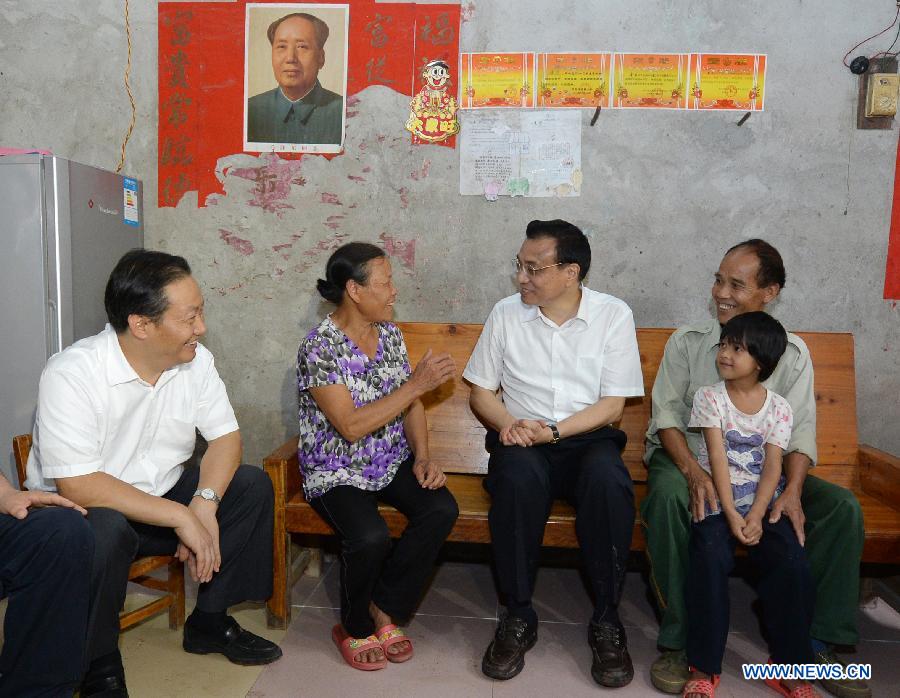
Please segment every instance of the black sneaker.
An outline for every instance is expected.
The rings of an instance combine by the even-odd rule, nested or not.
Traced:
[[[519,674],[524,667],[524,654],[533,647],[537,639],[537,626],[529,627],[526,621],[518,617],[506,615],[501,619],[493,640],[488,647],[484,655],[482,663],[482,670],[485,675],[493,679],[504,680],[510,679]]]
[[[593,679],[602,686],[613,688],[625,686],[632,681],[634,674],[632,662],[627,649],[627,640],[624,628],[621,624],[617,624],[606,621],[598,623],[590,622],[588,629],[588,641],[593,653],[591,672]]]
[[[220,653],[233,663],[241,665],[263,665],[273,662],[282,656],[282,651],[276,644],[241,628],[233,618],[228,617],[224,629],[216,633],[209,633],[198,630],[188,620],[184,626],[183,649],[188,652],[198,654]]]

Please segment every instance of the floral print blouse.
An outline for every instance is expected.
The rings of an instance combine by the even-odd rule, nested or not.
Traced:
[[[376,323],[379,339],[375,356],[368,358],[354,342],[341,331],[328,316],[301,343],[298,351],[297,370],[299,429],[298,456],[307,500],[320,496],[336,486],[349,485],[368,491],[379,491],[391,482],[400,464],[411,455],[404,431],[402,414],[353,443],[348,442],[329,421],[310,393],[309,388],[335,384],[345,385],[357,407],[382,398],[400,386],[409,378],[411,371],[406,347],[400,330],[392,322]]]

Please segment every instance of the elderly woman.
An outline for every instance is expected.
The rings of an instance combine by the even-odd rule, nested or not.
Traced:
[[[391,264],[380,247],[355,241],[336,250],[327,262],[326,278],[318,281],[319,294],[337,306],[303,341],[298,350],[299,456],[307,501],[339,535],[341,546],[341,623],[333,627],[332,636],[347,663],[360,670],[384,669],[387,661],[404,662],[413,656],[412,643],[395,623],[410,617],[439,550],[459,514],[455,499],[445,487],[446,477],[439,466],[429,460],[425,413],[420,397],[451,378],[456,370],[449,354],[433,355],[430,349],[412,372],[402,334],[391,321],[397,291],[392,281]],[[410,520],[401,537],[392,545],[387,525],[377,511],[379,499],[401,511]]]

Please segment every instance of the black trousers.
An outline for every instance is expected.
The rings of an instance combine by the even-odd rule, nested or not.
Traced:
[[[747,547],[748,556],[758,576],[757,590],[762,606],[762,622],[769,644],[772,661],[776,663],[810,663],[814,662],[810,641],[810,633],[815,597],[815,588],[804,549],[800,545],[789,519],[785,515],[775,524],[769,524],[767,514],[763,519],[763,534],[758,545]],[[734,566],[734,550],[736,542],[723,515],[714,515],[692,524],[689,548],[690,563],[685,595],[688,621],[687,656],[690,665],[707,674],[720,674],[727,639],[730,609],[727,578]]]
[[[199,585],[196,608],[205,612],[218,612],[243,601],[268,599],[272,593],[272,547],[274,500],[270,479],[260,468],[242,464],[236,471],[217,511],[221,566],[210,582]],[[87,516],[94,531],[96,549],[92,571],[92,602],[89,626],[88,662],[118,649],[119,629],[118,614],[124,604],[129,566],[136,557],[174,554],[179,541],[173,529],[132,522],[115,509],[91,508]],[[194,467],[186,469],[176,484],[162,497],[188,505],[199,482],[200,468]]]
[[[393,481],[378,492],[365,491],[352,486],[338,486],[311,500],[310,504],[339,535],[341,547],[341,619],[345,630],[352,637],[363,638],[373,634],[376,629],[369,612],[370,601],[394,619],[405,620],[410,617],[419,599],[438,552],[458,517],[458,508],[455,498],[446,488],[435,490],[422,489],[412,471],[413,457],[401,463]],[[408,525],[399,539],[392,544],[387,525],[377,510],[379,500],[393,506],[408,518]]]
[[[31,510],[23,521],[8,515],[0,515],[0,598],[9,597],[4,626],[4,638],[0,662],[0,696],[8,698],[72,696],[82,677],[90,595],[88,574],[94,551],[93,535],[85,517],[72,509],[52,507]]]
[[[634,491],[631,478],[620,456],[627,440],[625,433],[612,427],[605,428],[567,438],[556,444],[545,444],[529,448],[501,445],[495,433],[488,433],[489,472],[483,484],[492,500],[489,516],[493,555],[500,592],[507,606],[529,606],[533,594],[544,530],[554,499],[565,498],[576,509],[576,530],[584,566],[594,594],[595,619],[610,613],[615,617],[624,579],[635,519]]]

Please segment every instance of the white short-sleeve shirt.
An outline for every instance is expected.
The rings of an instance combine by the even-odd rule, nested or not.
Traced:
[[[644,395],[642,371],[632,312],[626,303],[613,296],[582,287],[582,296],[577,315],[559,326],[542,314],[538,306],[524,304],[519,293],[506,298],[496,304],[486,321],[481,335],[463,373],[463,377],[475,385],[493,391],[501,388],[504,405],[514,418],[560,421],[608,396],[630,397]]]
[[[193,360],[164,371],[154,387],[140,379],[123,354],[116,334],[108,324],[101,333],[79,341],[50,359],[41,376],[32,449],[28,460],[26,485],[29,489],[56,490],[54,479],[104,472],[153,495],[162,495],[176,483],[182,472],[182,465],[193,453],[197,428],[208,441],[238,430],[238,425],[224,385],[216,370],[212,354],[199,343]]]

